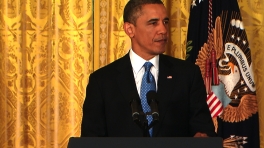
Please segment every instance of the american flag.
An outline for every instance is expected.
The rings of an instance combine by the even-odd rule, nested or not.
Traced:
[[[212,92],[208,94],[207,97],[207,102],[211,115],[212,118],[217,117],[217,116],[222,114],[223,110],[223,104],[221,102],[213,92]]]

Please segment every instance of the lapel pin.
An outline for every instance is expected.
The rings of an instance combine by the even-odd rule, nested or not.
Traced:
[[[172,76],[167,76],[167,79],[172,79]]]

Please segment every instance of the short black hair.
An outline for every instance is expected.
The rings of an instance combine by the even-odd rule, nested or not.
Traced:
[[[123,16],[123,20],[124,22],[128,22],[133,24],[136,25],[136,21],[139,16],[140,16],[141,10],[143,5],[150,4],[162,4],[164,5],[162,1],[160,0],[129,0],[124,9]]]

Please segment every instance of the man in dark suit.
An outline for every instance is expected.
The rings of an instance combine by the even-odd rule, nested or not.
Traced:
[[[151,136],[156,137],[188,137],[192,136],[199,137],[215,136],[214,127],[206,101],[206,92],[202,77],[198,66],[192,64],[182,60],[165,55],[163,55],[168,38],[168,24],[169,20],[166,9],[161,0],[130,0],[127,4],[124,10],[124,30],[131,39],[132,48],[125,56],[106,66],[96,71],[90,75],[89,82],[86,91],[86,98],[83,107],[83,116],[81,128],[81,137],[99,136],[120,137],[140,137],[144,136],[144,132],[133,120],[131,115],[132,111],[130,104],[132,97],[140,98],[141,83],[145,70],[143,66],[145,62],[152,62],[151,72],[156,82],[157,97],[159,116],[159,122],[153,126]]]

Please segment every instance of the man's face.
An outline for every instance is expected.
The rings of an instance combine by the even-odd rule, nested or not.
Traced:
[[[133,27],[133,31],[134,35],[131,37],[132,43],[132,47],[133,51],[143,58],[147,60],[148,60],[155,56],[164,52],[165,52],[165,48],[168,38],[168,24],[169,20],[166,9],[163,4],[147,4],[142,7],[142,11],[140,16],[137,18],[135,27],[134,25]]]

